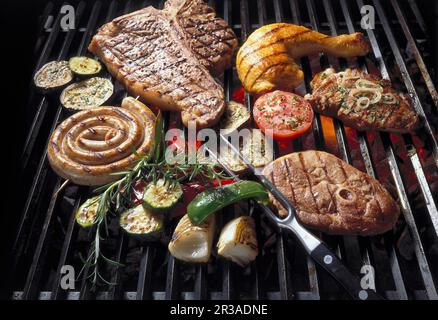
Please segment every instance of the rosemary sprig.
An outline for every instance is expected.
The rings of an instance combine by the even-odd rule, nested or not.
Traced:
[[[216,179],[219,185],[221,185],[220,179],[228,179],[231,177],[218,170],[217,164],[203,164],[199,163],[191,164],[187,161],[183,161],[179,163],[171,164],[167,163],[165,157],[164,122],[160,112],[156,118],[153,143],[148,154],[141,156],[133,149],[138,158],[131,169],[116,173],[114,174],[122,177],[116,181],[95,189],[94,192],[99,194],[98,199],[99,203],[96,213],[95,223],[93,229],[94,235],[94,239],[91,244],[88,257],[83,260],[83,266],[78,276],[88,270],[85,278],[91,281],[93,290],[102,282],[107,285],[115,285],[109,281],[106,280],[100,271],[101,262],[117,268],[124,265],[107,257],[102,252],[101,247],[101,243],[105,238],[109,236],[107,222],[108,218],[108,214],[112,209],[116,212],[128,209],[133,205],[131,198],[135,183],[140,180],[151,182],[155,182],[161,178],[167,180],[181,182],[193,180],[195,178],[200,179],[204,184]],[[182,154],[183,160],[187,160],[187,155]],[[103,230],[105,233],[105,237],[101,235]]]

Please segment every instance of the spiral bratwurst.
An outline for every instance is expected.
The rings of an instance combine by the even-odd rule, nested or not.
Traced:
[[[79,185],[102,185],[118,179],[113,173],[130,168],[137,157],[133,152],[134,148],[139,155],[145,155],[151,146],[154,129],[155,117],[151,110],[135,99],[128,97],[123,100],[121,108],[106,106],[76,113],[61,123],[53,133],[50,139],[48,147],[48,157],[53,170],[59,175]]]

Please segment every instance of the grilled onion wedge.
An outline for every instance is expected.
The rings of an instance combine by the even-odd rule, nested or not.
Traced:
[[[168,248],[171,254],[177,259],[188,262],[195,263],[207,263],[211,254],[211,250],[215,229],[215,218],[213,214],[205,220],[199,225],[192,224],[187,214],[181,218],[181,219],[176,227]]]
[[[248,216],[242,216],[232,220],[225,225],[221,232],[218,243],[217,242],[218,255],[224,258],[232,261],[242,267],[246,266],[251,262],[255,260],[258,254],[258,247],[256,235],[255,224],[253,218]]]

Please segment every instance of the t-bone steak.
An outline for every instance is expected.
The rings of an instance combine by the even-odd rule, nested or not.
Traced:
[[[197,128],[210,127],[218,122],[225,108],[223,88],[213,77],[222,74],[225,69],[231,66],[232,57],[237,46],[237,39],[232,30],[223,19],[216,17],[215,11],[201,0],[168,0],[162,10],[149,7],[121,16],[102,26],[93,38],[88,50],[97,55],[105,64],[110,73],[114,76],[126,87],[130,94],[163,110],[180,111],[183,123],[187,126],[190,121],[195,121]]]

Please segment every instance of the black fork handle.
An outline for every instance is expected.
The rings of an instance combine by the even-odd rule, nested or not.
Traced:
[[[326,244],[322,243],[310,252],[310,256],[340,283],[353,299],[358,300],[383,300],[385,299],[371,289],[363,289],[360,284],[360,279],[350,272],[338,257],[328,248]]]
[[[300,224],[294,216],[289,216],[284,219],[278,217],[267,207],[266,214],[281,227],[294,234],[300,241],[306,251],[314,261],[327,271],[346,291],[354,300],[383,300],[385,299],[374,291],[367,288],[362,288],[361,281],[358,276],[354,275],[330,248],[323,242]]]

